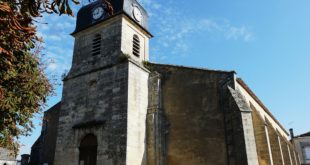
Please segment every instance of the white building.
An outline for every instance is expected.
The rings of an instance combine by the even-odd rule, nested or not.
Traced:
[[[293,141],[295,145],[296,149],[298,152],[300,156],[300,161],[302,165],[310,165],[310,132],[294,137],[293,140]]]
[[[15,156],[12,152],[4,148],[1,148],[0,146],[0,165],[16,165]]]

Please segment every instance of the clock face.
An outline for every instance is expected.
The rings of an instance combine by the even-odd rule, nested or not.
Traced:
[[[93,10],[92,17],[93,15],[93,19],[97,19],[101,18],[104,13],[104,11],[103,7],[100,6],[100,7],[95,8],[95,10]]]
[[[136,21],[140,22],[142,19],[142,14],[140,10],[137,6],[134,6],[133,13],[133,15],[136,20]]]

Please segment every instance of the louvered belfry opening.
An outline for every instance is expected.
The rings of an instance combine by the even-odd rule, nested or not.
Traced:
[[[138,36],[139,35],[134,35],[133,38],[133,55],[137,56],[138,58],[140,55],[140,40]]]
[[[92,54],[93,56],[98,55],[101,53],[101,36],[102,35],[99,34],[95,35],[95,36],[93,40],[92,47]]]

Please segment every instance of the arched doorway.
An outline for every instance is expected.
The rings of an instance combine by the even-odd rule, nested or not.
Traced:
[[[96,165],[97,159],[97,140],[96,136],[95,136],[91,134],[87,134],[82,140],[80,144],[79,151],[79,165]]]

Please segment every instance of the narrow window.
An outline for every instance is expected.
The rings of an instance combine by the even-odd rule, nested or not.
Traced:
[[[93,40],[92,47],[92,54],[93,56],[98,55],[101,53],[101,36],[102,35],[99,34],[95,35],[95,36]]]
[[[134,35],[133,38],[133,55],[137,56],[138,58],[140,55],[140,40],[138,36],[136,35]]]

